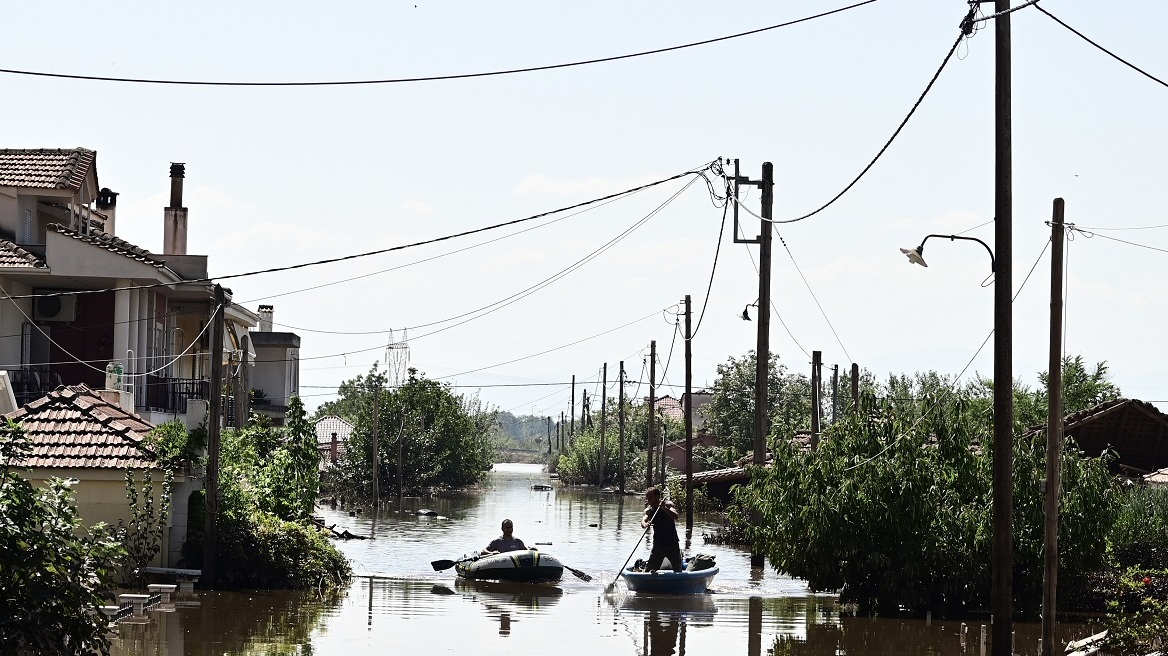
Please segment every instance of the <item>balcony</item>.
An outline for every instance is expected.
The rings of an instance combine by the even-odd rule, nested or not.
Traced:
[[[187,402],[191,399],[208,399],[210,388],[209,381],[202,379],[176,378],[147,375],[144,393],[145,401],[144,406],[155,411],[170,413],[183,414],[187,413]]]

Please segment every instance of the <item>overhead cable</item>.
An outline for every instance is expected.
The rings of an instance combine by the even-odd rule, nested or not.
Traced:
[[[239,87],[308,87],[376,85],[444,81],[490,77],[568,68],[635,58],[692,48],[753,35],[829,16],[873,3],[878,0],[865,0],[847,6],[765,27],[714,38],[678,45],[625,54],[564,63],[473,73],[395,78],[352,80],[267,82],[263,81],[224,81],[118,77],[59,73],[13,69],[0,69],[0,73],[51,78],[105,82],[169,85]]]
[[[1041,7],[1036,5],[1036,9],[1085,41],[1116,60],[1157,83],[1168,88],[1168,83],[1124,59],[1088,37]]]

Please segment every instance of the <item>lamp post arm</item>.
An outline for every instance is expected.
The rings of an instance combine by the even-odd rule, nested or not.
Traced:
[[[987,251],[991,259],[991,271],[996,271],[996,262],[994,254],[990,246],[980,239],[973,237],[957,235],[928,234],[922,241],[918,249],[918,253],[923,253],[924,244],[929,238],[936,237],[949,239],[950,241],[957,240],[963,240],[976,242],[982,245]]]

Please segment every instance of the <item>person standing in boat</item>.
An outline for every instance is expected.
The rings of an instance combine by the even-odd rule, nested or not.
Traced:
[[[662,498],[662,492],[656,487],[651,487],[645,492],[646,506],[641,524],[642,528],[653,527],[652,550],[645,569],[656,572],[661,566],[667,557],[674,572],[682,572],[683,564],[676,527],[676,520],[680,516],[673,503]]]
[[[501,526],[502,532],[501,536],[491,541],[484,551],[490,553],[500,553],[527,549],[522,540],[513,535],[513,523],[511,519],[504,519]]]

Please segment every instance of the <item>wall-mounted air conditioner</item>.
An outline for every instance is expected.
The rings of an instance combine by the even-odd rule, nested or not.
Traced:
[[[76,317],[77,295],[60,295],[58,296],[44,296],[36,298],[34,302],[34,319],[41,321],[74,321]],[[47,293],[43,291],[39,293]]]

